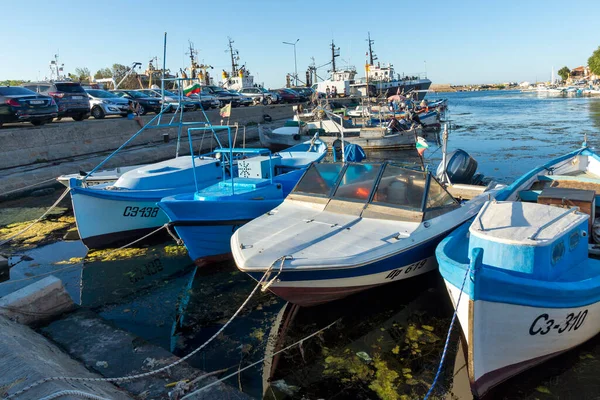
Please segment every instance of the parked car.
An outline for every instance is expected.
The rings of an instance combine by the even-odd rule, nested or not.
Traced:
[[[265,105],[270,104],[277,103],[280,101],[280,97],[275,93],[269,91],[264,88],[260,87],[249,87],[245,88],[242,88],[239,92],[243,95],[253,98],[255,103],[261,103]]]
[[[237,96],[239,96],[240,104],[240,106],[245,106],[247,107],[254,104],[254,102],[253,98],[242,94],[234,90],[229,90],[227,91]]]
[[[276,93],[282,98],[282,102],[289,103],[296,103],[300,102],[300,98],[299,94],[289,89],[281,88],[283,89],[274,89],[270,90],[274,93]]]
[[[179,105],[180,100],[185,111],[192,111],[197,110],[198,106],[195,102],[183,97],[180,99],[180,96],[176,94],[169,91],[165,90],[164,95],[165,102],[170,105],[172,110],[175,111]],[[141,89],[138,91],[150,97],[158,99],[162,98],[160,89]]]
[[[33,82],[31,83],[26,83],[21,86],[37,93],[50,96],[54,99],[58,107],[58,118],[66,117],[70,117],[77,121],[81,121],[88,118],[90,114],[90,104],[89,99],[84,89],[79,83],[73,82]]]
[[[161,110],[161,100],[155,97],[151,97],[141,92],[135,90],[120,89],[116,90],[110,91],[116,95],[129,100],[133,100],[139,104],[139,113],[144,116],[146,113],[151,112],[159,113]],[[172,107],[168,104],[165,106],[170,109]]]
[[[202,109],[206,110],[219,107],[221,103],[216,97],[210,94],[206,93],[196,93],[186,96],[190,101],[194,101],[198,108],[202,107]]]
[[[299,94],[301,98],[301,101],[310,101],[315,92],[312,88],[306,87],[292,87],[291,90],[292,90]]]
[[[98,89],[90,89],[86,91],[90,100],[91,114],[95,119],[101,119],[108,115],[117,115],[126,116],[129,108],[129,100],[107,91]]]
[[[233,94],[226,90],[222,88],[217,86],[208,85],[201,87],[201,94],[210,94],[216,97],[220,102],[220,108],[231,102],[232,107],[236,107],[240,105],[240,100],[239,96]]]
[[[51,121],[58,116],[58,107],[53,97],[41,95],[28,89],[21,87],[0,86],[0,128],[3,123],[14,122],[30,122],[36,126],[44,124]]]

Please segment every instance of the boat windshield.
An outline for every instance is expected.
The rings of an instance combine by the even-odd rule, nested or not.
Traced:
[[[372,202],[375,204],[398,206],[411,209],[421,210],[425,191],[426,181],[426,173],[419,171],[411,170],[388,164],[386,166],[379,184],[375,192]]]
[[[330,197],[331,194],[336,185],[338,176],[344,165],[340,163],[322,163],[317,164],[312,164],[299,182],[294,190],[295,193],[311,195],[315,195],[321,197]]]
[[[450,195],[436,179],[426,172],[404,168],[390,163],[353,163],[345,165],[341,163],[322,163],[312,165],[304,175],[293,191],[298,194],[329,198],[333,200],[372,204],[381,213],[383,207],[400,209],[422,213],[433,211],[438,214],[446,212],[449,206],[455,206],[459,203]]]
[[[381,168],[381,164],[349,164],[345,171],[333,198],[339,200],[361,201],[363,202],[367,201],[374,186],[375,181],[379,174]]]

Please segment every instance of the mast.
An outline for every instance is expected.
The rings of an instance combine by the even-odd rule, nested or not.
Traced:
[[[331,43],[332,59],[332,73],[335,73],[336,71],[336,67],[335,58],[339,56],[340,54],[340,48],[338,47],[336,48],[334,43],[333,38]]]
[[[189,52],[185,54],[189,54],[190,60],[190,78],[194,79],[198,76],[196,71],[199,66],[198,65],[196,59],[198,52],[194,47],[193,43],[189,40],[188,39],[189,47]]]
[[[372,46],[372,45],[374,42],[374,40],[371,40],[370,36],[370,32],[368,32],[368,40],[367,38],[368,44],[368,48],[369,64],[372,65],[373,65],[375,60],[377,60],[377,56],[373,53]]]
[[[233,48],[232,44],[233,46],[234,41],[229,37],[228,38],[228,42],[229,50],[231,58],[231,66],[232,64],[231,76],[236,76],[238,72],[237,66],[238,68],[237,60],[240,59],[236,56],[238,56],[238,50],[234,49]]]

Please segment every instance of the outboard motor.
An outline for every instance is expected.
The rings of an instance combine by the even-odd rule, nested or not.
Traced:
[[[344,151],[346,158],[346,162],[360,162],[366,158],[366,154],[362,148],[362,147],[356,144],[349,143],[345,145]],[[334,162],[336,162],[342,158],[342,142],[340,139],[336,139],[332,145],[332,150],[333,154]]]
[[[457,149],[446,156],[446,173],[451,183],[463,183],[467,184],[470,183],[477,169],[478,164],[476,160],[471,157],[467,152],[461,149]],[[442,164],[440,163],[437,170],[436,175],[438,179],[441,179],[444,169]]]

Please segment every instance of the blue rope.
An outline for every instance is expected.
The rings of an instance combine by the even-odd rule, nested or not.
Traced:
[[[467,269],[462,283],[461,290],[458,297],[455,310],[449,327],[444,347],[438,369],[432,384],[430,388],[424,398],[424,400],[427,400],[432,393],[436,385],[438,379],[441,373],[445,357],[447,352],[452,331],[458,311],[461,298],[466,281],[468,276],[471,269],[471,264],[470,262]]]

